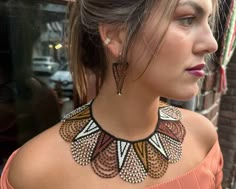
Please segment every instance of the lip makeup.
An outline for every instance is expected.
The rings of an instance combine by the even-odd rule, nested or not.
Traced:
[[[190,74],[198,77],[203,77],[205,74],[204,70],[203,70],[205,66],[205,64],[199,64],[195,66],[188,69],[187,70]]]

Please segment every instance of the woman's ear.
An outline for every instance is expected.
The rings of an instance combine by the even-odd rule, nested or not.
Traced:
[[[112,55],[113,56],[116,58],[117,58],[121,55],[120,54],[122,51],[125,39],[125,30],[110,24],[99,24],[99,31],[101,39],[104,45]]]

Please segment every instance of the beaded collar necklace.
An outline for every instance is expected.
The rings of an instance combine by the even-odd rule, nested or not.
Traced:
[[[140,183],[148,176],[152,178],[160,178],[165,174],[168,167],[168,164],[178,162],[182,155],[182,145],[186,132],[184,127],[180,121],[181,117],[180,111],[176,108],[160,101],[160,106],[158,111],[159,119],[155,130],[151,135],[144,139],[136,141],[129,141],[117,138],[102,129],[100,125],[96,121],[93,116],[91,108],[92,104],[92,100],[90,102],[76,109],[64,117],[62,125],[59,132],[62,138],[67,142],[71,143],[72,156],[77,163],[83,166],[90,164],[94,172],[99,176],[103,178],[112,178],[118,175],[125,181],[132,183]]]

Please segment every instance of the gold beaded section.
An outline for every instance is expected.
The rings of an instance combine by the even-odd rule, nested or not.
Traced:
[[[147,146],[148,160],[148,175],[153,178],[160,178],[165,174],[168,167],[168,160],[157,150],[151,145],[148,142]]]
[[[84,106],[73,111],[67,115],[65,117],[62,121],[62,125],[60,128],[59,132],[62,138],[67,142],[72,142],[74,138],[86,125],[90,120],[91,118],[89,107],[90,106],[85,105]]]
[[[141,161],[138,157],[132,145],[127,155],[126,161],[125,162],[119,174],[120,174],[120,177],[125,181],[132,183],[138,183],[143,182],[147,175],[147,173]]]

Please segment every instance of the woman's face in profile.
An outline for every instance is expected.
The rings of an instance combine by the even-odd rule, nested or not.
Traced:
[[[214,53],[218,47],[209,25],[209,20],[213,10],[212,0],[180,0],[174,13],[174,17],[171,21],[160,49],[156,54],[152,46],[149,46],[148,42],[158,45],[158,40],[155,41],[156,36],[158,39],[158,33],[153,32],[151,28],[153,28],[154,19],[149,19],[143,32],[142,39],[140,37],[136,46],[132,49],[131,58],[132,63],[129,75],[134,78],[144,70],[148,63],[143,60],[147,60],[155,53],[149,65],[143,75],[138,81],[141,85],[148,90],[144,90],[154,95],[163,96],[169,98],[180,100],[188,100],[198,93],[199,88],[197,83],[200,78],[204,77],[205,56],[210,53]],[[138,58],[139,53],[143,55],[142,58]],[[155,9],[153,14],[155,15]]]

